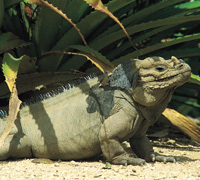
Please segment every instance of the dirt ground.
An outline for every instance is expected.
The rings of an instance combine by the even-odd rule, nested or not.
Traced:
[[[105,169],[105,163],[98,159],[94,159],[89,161],[79,161],[81,162],[73,161],[56,161],[40,160],[39,162],[35,159],[28,159],[12,161],[0,161],[0,180],[33,180],[77,180],[119,180],[161,180],[200,180],[200,145],[195,144],[191,142],[177,142],[174,140],[169,140],[169,138],[166,142],[154,141],[154,150],[161,154],[170,155],[176,157],[177,161],[176,163],[166,163],[166,164],[158,162],[152,163],[147,163],[143,166],[134,166],[130,165],[126,166],[112,165],[110,169]],[[36,160],[36,163],[32,162]]]

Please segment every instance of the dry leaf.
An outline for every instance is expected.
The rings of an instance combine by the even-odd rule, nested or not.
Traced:
[[[17,114],[18,114],[21,103],[22,102],[18,99],[16,85],[14,84],[10,99],[9,104],[9,116],[7,117],[7,121],[5,129],[1,137],[0,138],[0,149],[4,144],[4,143],[12,128],[16,119],[17,119]]]

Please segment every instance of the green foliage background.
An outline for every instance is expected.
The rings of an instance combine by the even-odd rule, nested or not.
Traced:
[[[166,58],[173,56],[181,58],[189,64],[192,68],[192,73],[199,76],[200,70],[200,1],[170,0],[122,0],[103,1],[108,8],[122,23],[126,28],[134,43],[138,50],[134,49],[119,26],[111,19],[99,12],[95,11],[82,0],[47,0],[61,10],[75,23],[85,38],[89,46],[98,57],[115,65],[131,58],[137,58],[142,59],[149,56],[160,56]],[[65,72],[74,69],[85,72],[98,71],[94,66],[83,57],[78,56],[66,55],[63,53],[50,53],[53,51],[70,51],[87,53],[89,51],[84,45],[81,38],[71,24],[50,9],[30,3],[26,0],[0,0],[0,47],[1,59],[3,59],[3,54],[9,53],[18,58],[24,55],[28,57],[21,74],[26,74],[48,72]],[[177,110],[183,114],[195,117],[200,117],[200,77],[193,75],[189,83],[177,89],[169,106]],[[2,73],[0,82],[4,81]]]

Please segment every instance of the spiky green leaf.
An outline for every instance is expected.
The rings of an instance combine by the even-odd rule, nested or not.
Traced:
[[[186,37],[177,38],[169,40],[169,41],[158,43],[154,45],[152,45],[142,49],[141,48],[139,53],[138,51],[136,52],[130,53],[113,61],[114,64],[118,64],[125,60],[140,56],[142,52],[142,55],[144,55],[151,52],[165,48],[173,45],[178,44],[185,42],[192,41],[192,40],[196,40],[200,39],[200,33],[197,33],[197,34],[185,36]]]
[[[13,49],[16,48],[30,45],[31,44],[30,42],[26,42],[21,39],[17,36],[10,32],[6,33],[0,34],[0,54]]]
[[[148,22],[135,25],[132,26],[127,28],[128,33],[131,35],[136,34],[134,33],[140,32],[153,28],[169,25],[180,25],[178,24],[194,21],[199,21],[200,19],[200,15],[195,15],[197,16],[187,16],[183,18],[177,17],[171,17]],[[102,49],[112,43],[125,37],[125,35],[123,32],[119,31],[111,33],[110,34],[99,39],[95,39],[93,42],[89,43],[90,46],[96,50],[100,51]]]
[[[191,78],[189,80],[190,83],[192,83],[200,85],[200,76],[193,74],[191,74]]]
[[[15,80],[17,76],[18,71],[20,63],[20,62],[23,58],[25,56],[19,57],[21,58],[16,58],[11,55],[12,54],[7,53],[5,55],[4,53],[2,68],[4,75],[6,79],[6,82],[11,92],[12,92],[13,87],[15,82]]]
[[[196,1],[187,2],[176,6],[174,7],[178,8],[183,9],[188,9],[199,8],[200,6],[200,1],[198,0]]]

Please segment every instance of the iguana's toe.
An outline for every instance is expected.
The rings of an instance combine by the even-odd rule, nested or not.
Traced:
[[[127,161],[129,161],[129,164],[134,165],[143,165],[147,162],[143,159],[139,158],[131,158]]]
[[[174,157],[170,156],[166,156],[155,153],[153,154],[151,154],[151,158],[153,162],[155,161],[167,163],[165,162],[171,162],[175,163],[176,161],[176,160]]]
[[[143,165],[147,162],[143,159],[139,158],[130,157],[127,155],[120,155],[122,156],[115,157],[115,158],[112,162],[113,164],[120,165]]]

